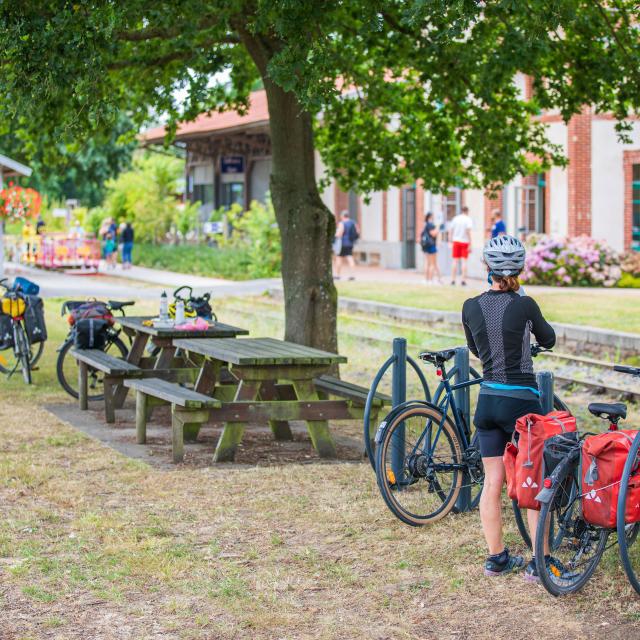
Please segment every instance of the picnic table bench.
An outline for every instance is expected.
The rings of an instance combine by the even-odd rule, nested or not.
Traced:
[[[103,372],[105,417],[107,423],[115,423],[115,410],[122,408],[129,388],[123,384],[125,380],[152,377],[178,381],[189,380],[197,373],[197,368],[187,366],[183,360],[176,358],[176,349],[171,341],[175,338],[188,337],[192,339],[207,338],[224,338],[247,334],[248,330],[216,321],[206,329],[198,330],[177,329],[171,326],[157,327],[145,324],[152,316],[130,316],[117,319],[125,333],[133,340],[126,361],[99,350],[93,349],[73,349],[70,354],[78,361],[80,390],[79,395],[80,409],[84,410],[88,409],[88,386],[89,370]],[[145,356],[144,351],[150,340],[157,348],[155,356]]]
[[[328,420],[362,419],[368,390],[327,375],[332,366],[347,360],[343,356],[272,338],[246,339],[222,339],[177,339],[173,341],[174,347],[204,358],[195,386],[196,395],[216,399],[220,403],[200,407],[181,405],[180,418],[184,425],[189,425],[191,436],[203,421],[206,411],[212,421],[225,423],[216,447],[214,462],[232,460],[248,423],[265,422],[269,424],[276,439],[293,439],[289,420],[305,420],[314,447],[322,457],[334,457],[336,452],[328,427]],[[185,390],[171,382],[160,388],[155,381],[151,387],[149,381],[132,379],[125,382],[126,386],[136,390],[136,413],[138,434],[141,439],[145,437],[149,402],[168,401],[171,394],[184,394]],[[378,394],[374,402],[371,420],[375,421],[379,409],[390,402],[390,397]],[[221,384],[222,372],[231,373],[235,384]],[[174,446],[173,459],[179,462],[183,452]],[[172,402],[174,414],[176,405]]]
[[[172,449],[174,462],[182,461],[184,454],[184,442],[195,439],[201,424],[209,418],[209,409],[221,406],[220,401],[183,386],[159,378],[133,379],[125,380],[124,385],[136,391],[136,426],[137,442],[143,445],[146,441],[146,428],[149,406],[156,400],[172,404]]]

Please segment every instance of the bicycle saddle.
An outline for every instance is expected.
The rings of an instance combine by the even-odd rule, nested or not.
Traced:
[[[136,301],[127,301],[121,302],[109,300],[108,303],[111,309],[116,311],[120,310],[124,307],[134,305]]]
[[[623,403],[590,403],[588,406],[588,411],[597,417],[610,419],[609,420],[617,424],[618,420],[626,418],[627,414],[627,406]]]
[[[420,353],[419,357],[424,361],[439,365],[449,360],[455,356],[456,349],[445,349],[447,350],[435,351],[429,351]]]

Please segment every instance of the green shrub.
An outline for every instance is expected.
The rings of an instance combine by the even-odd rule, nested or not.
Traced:
[[[250,209],[244,213],[239,205],[234,205],[227,213],[227,217],[232,229],[230,238],[222,241],[223,246],[233,248],[247,255],[249,260],[247,267],[249,271],[248,278],[261,278],[274,277],[280,274],[281,266],[281,245],[280,234],[271,200],[268,198],[267,203],[263,205],[255,200],[251,202]]]
[[[640,288],[640,277],[632,275],[631,273],[623,273],[621,278],[617,285],[618,287],[625,288]]]
[[[240,280],[253,278],[250,267],[250,257],[246,251],[229,247],[220,248],[203,245],[186,244],[182,245],[161,245],[143,244],[135,242],[134,246],[133,261],[136,265],[173,271],[180,273],[211,277]]]

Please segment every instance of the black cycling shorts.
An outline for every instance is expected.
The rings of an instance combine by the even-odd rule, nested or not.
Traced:
[[[480,393],[474,418],[474,424],[478,432],[480,450],[482,457],[494,457],[503,455],[506,445],[511,439],[515,428],[515,424],[518,418],[529,413],[543,414],[543,410],[538,398],[534,398],[530,400],[505,396],[492,395]]]

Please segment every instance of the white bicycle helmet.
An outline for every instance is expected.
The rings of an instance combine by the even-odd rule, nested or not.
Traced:
[[[499,276],[513,276],[518,274],[523,270],[525,263],[525,248],[521,242],[515,237],[507,235],[502,235],[491,239],[486,244],[483,252],[484,260],[493,274]]]

